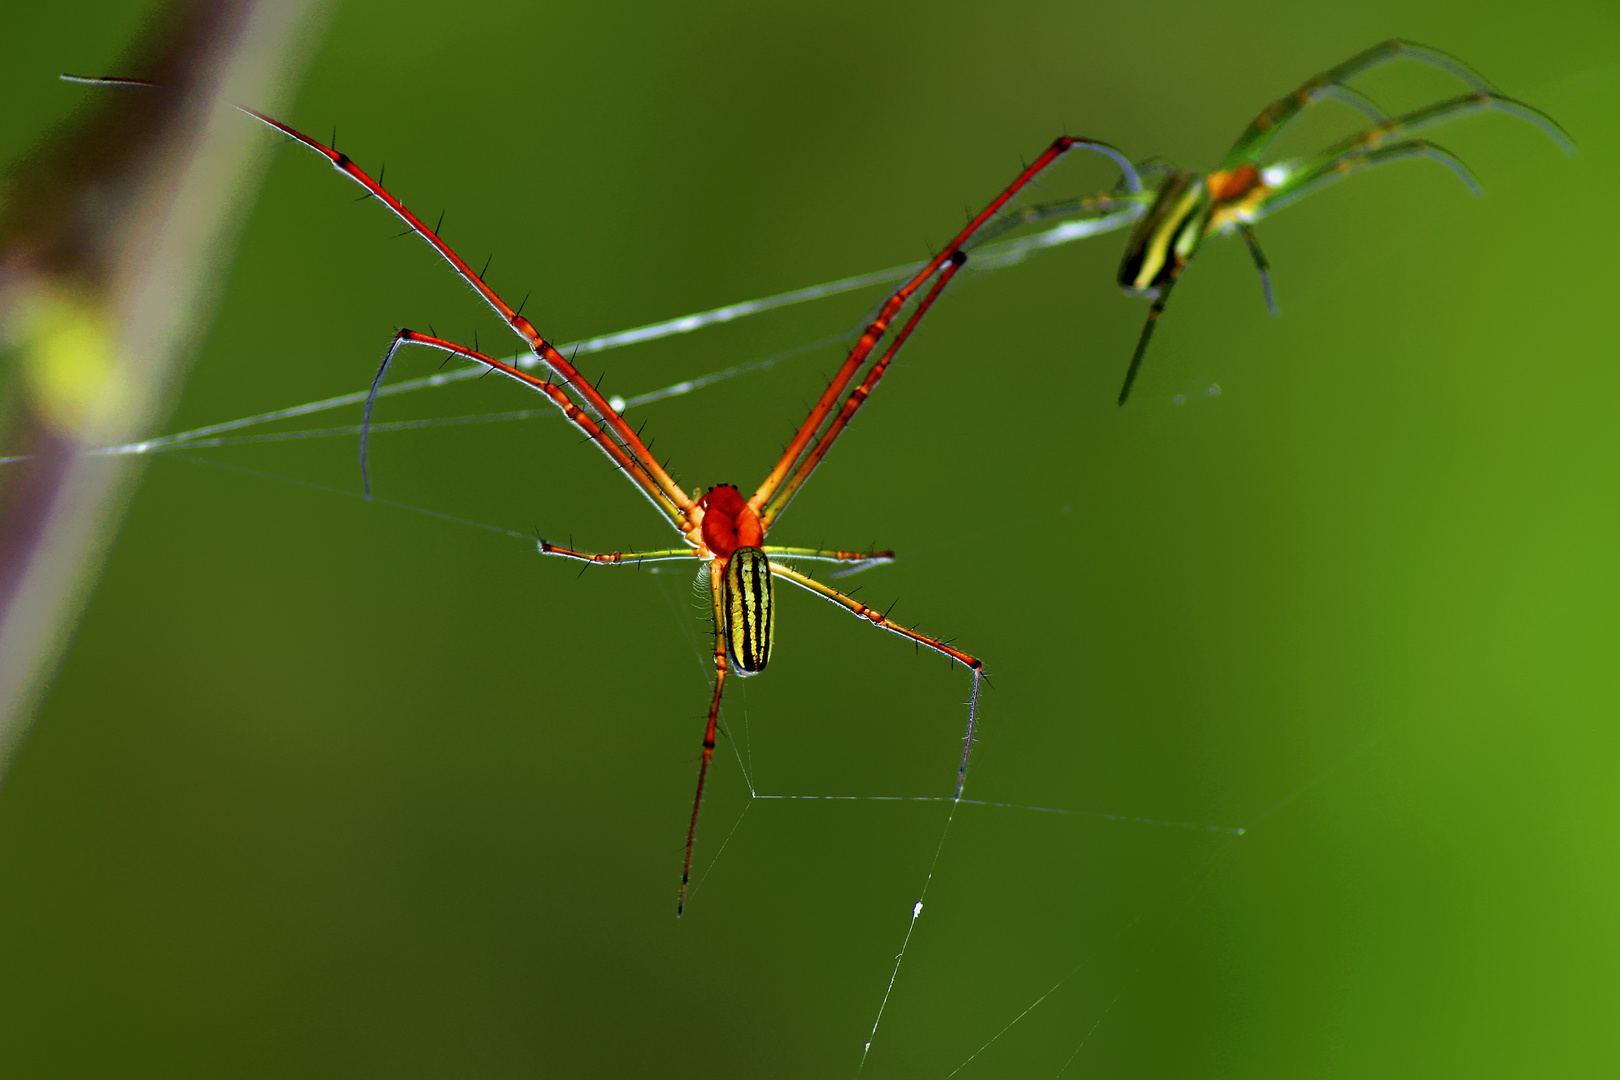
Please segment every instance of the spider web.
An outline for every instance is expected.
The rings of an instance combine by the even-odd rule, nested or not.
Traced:
[[[776,786],[770,777],[779,761],[756,759],[748,715],[748,685],[739,681],[724,710],[724,736],[743,794],[729,805],[705,807],[706,829],[700,836],[707,853],[694,876],[691,904],[703,904],[706,886],[738,857],[731,845],[760,813],[778,804],[806,807],[859,804],[878,814],[920,812],[935,821],[918,847],[926,854],[903,908],[876,917],[893,939],[893,958],[871,987],[870,1024],[850,1058],[856,1074],[879,1065],[893,1026],[916,1023],[906,1012],[918,980],[939,979],[941,961],[962,944],[949,939],[952,909],[970,903],[952,891],[941,900],[939,890],[962,872],[955,853],[1011,831],[1048,835],[1055,853],[1075,843],[1061,833],[1081,825],[1175,836],[1174,871],[1116,914],[1110,931],[1089,952],[1053,958],[1057,970],[1050,982],[1007,990],[1001,997],[1025,1003],[1004,1015],[981,1014],[973,1031],[962,1031],[963,1054],[948,1076],[986,1066],[1042,1023],[1077,1024],[1079,1034],[1055,1075],[1069,1070],[1131,987],[1115,985],[1100,998],[1075,993],[1077,984],[1110,953],[1149,954],[1210,880],[1233,845],[1311,785],[1291,792],[1245,822],[1185,821],[1113,808],[1043,805],[980,794],[972,771],[963,798],[944,793],[807,790]],[[163,455],[357,498],[358,492],[196,455],[200,452],[252,444],[294,443],[354,436],[355,425],[266,432],[254,429],[360,404],[360,391],[105,449],[100,453]],[[915,271],[906,265],[586,340],[571,347],[586,353],[653,341],[813,300],[888,284]],[[846,344],[853,333],[845,333],[612,401],[628,411],[671,397],[682,397]],[[1032,237],[1003,242],[978,252],[972,265],[980,275],[1020,263],[1028,254],[1129,223],[1124,218],[1069,222]],[[702,623],[708,604],[700,596],[684,606],[667,573],[653,580],[706,685],[712,675]],[[1007,533],[1062,526],[1071,520],[1066,506],[985,528],[944,536],[899,555],[908,560]],[[550,407],[395,421],[373,425],[376,432],[398,432],[555,417]],[[521,540],[531,537],[523,531],[378,497],[375,502]],[[479,373],[453,371],[396,383],[383,391],[388,397],[454,385]],[[1213,382],[1168,399],[1173,406],[1216,397],[1221,390]],[[992,719],[986,738],[993,739],[999,725]],[[966,685],[959,669],[952,685]]]

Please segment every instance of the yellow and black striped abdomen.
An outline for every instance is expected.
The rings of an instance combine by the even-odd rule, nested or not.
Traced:
[[[1176,274],[1197,248],[1210,215],[1210,199],[1203,178],[1189,172],[1176,172],[1163,179],[1152,205],[1136,226],[1127,244],[1118,275],[1118,284],[1128,294],[1156,298],[1160,289]]]
[[[762,671],[768,662],[773,638],[774,619],[773,584],[767,555],[758,547],[739,547],[733,551],[726,563],[722,579],[722,607],[724,612],[727,652],[738,674],[749,675]]]

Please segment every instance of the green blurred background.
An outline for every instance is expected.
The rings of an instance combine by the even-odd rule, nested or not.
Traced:
[[[1262,224],[1284,315],[1269,319],[1241,244],[1213,243],[1180,288],[1127,410],[1112,401],[1146,307],[1112,286],[1123,237],[1099,237],[957,285],[772,538],[782,543],[893,546],[905,557],[860,579],[865,597],[985,658],[992,677],[968,794],[990,800],[1248,830],[1246,834],[965,806],[952,824],[864,1076],[945,1076],[1041,998],[958,1076],[1109,1076],[1613,1075],[1620,1064],[1617,885],[1617,336],[1614,313],[1620,17],[1612,3],[1285,5],[870,4],[672,6],[352,3],[340,8],[286,119],[339,142],[461,248],[554,339],[565,341],[920,258],[1062,131],[1208,169],[1261,106],[1327,66],[1393,34],[1448,49],[1562,121],[1582,147],[1573,161],[1517,120],[1472,118],[1441,134],[1487,187],[1475,201],[1442,168],[1406,163],[1355,178]],[[851,1076],[946,820],[942,803],[752,801],[733,751],[722,744],[698,842],[702,883],[682,921],[673,909],[706,695],[701,612],[686,575],[579,569],[536,556],[530,543],[306,485],[358,489],[350,438],[225,448],[154,459],[72,649],[0,796],[0,1029],[8,1076]],[[451,275],[314,157],[285,146],[276,156],[171,431],[359,389],[399,324],[498,341],[500,329]],[[782,593],[772,670],[731,695],[726,719],[762,794],[948,795],[963,721],[964,674],[799,592]],[[559,421],[381,434],[374,445],[379,494],[431,511],[605,550],[666,545],[673,537],[636,493]],[[683,484],[757,483],[837,358],[828,350],[636,412]],[[53,76],[106,70],[140,21],[138,4],[30,5],[8,17],[3,156],[12,160],[92,93]],[[827,336],[860,320],[876,291],[592,359],[606,392],[636,393]],[[491,380],[380,405],[383,420],[524,408],[520,389]],[[1411,107],[1454,92],[1444,76],[1401,66],[1358,84],[1390,107]],[[1105,163],[1079,159],[1052,172],[1043,198],[1111,183]],[[1304,153],[1353,128],[1354,116],[1327,105],[1286,146]]]

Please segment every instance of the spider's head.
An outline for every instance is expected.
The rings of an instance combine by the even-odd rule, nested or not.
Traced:
[[[1136,225],[1127,244],[1118,275],[1118,284],[1126,294],[1156,299],[1163,285],[1185,265],[1204,238],[1213,203],[1205,178],[1191,172],[1177,171],[1168,174],[1161,183],[1149,210]]]
[[[747,504],[735,486],[722,484],[711,488],[699,499],[704,511],[701,526],[704,545],[718,558],[727,558],[740,547],[757,548],[763,543],[764,529],[755,510]]]

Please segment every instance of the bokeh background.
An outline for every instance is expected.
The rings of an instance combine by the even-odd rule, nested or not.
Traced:
[[[0,1041],[14,1076],[852,1076],[936,850],[933,875],[864,1076],[1611,1075],[1620,1062],[1616,616],[1620,376],[1614,309],[1620,20],[1612,4],[1152,4],[562,5],[350,1],[337,12],[287,120],[346,149],[480,263],[553,340],[570,340],[921,258],[1062,131],[1208,169],[1262,105],[1346,56],[1393,34],[1446,48],[1562,121],[1582,148],[1573,160],[1509,117],[1467,119],[1439,137],[1481,176],[1482,200],[1423,162],[1358,176],[1263,223],[1283,315],[1269,319],[1241,244],[1212,243],[1179,289],[1128,409],[1112,401],[1146,307],[1112,286],[1123,237],[1100,237],[955,286],[772,539],[899,549],[902,560],[858,578],[865,598],[984,657],[993,676],[967,793],[982,799],[1178,824],[964,806],[928,802],[752,800],[739,755],[761,795],[948,795],[955,774],[967,677],[807,595],[782,592],[772,669],[733,694],[699,838],[700,885],[684,920],[673,909],[706,695],[702,612],[687,575],[579,568],[538,557],[528,541],[360,499],[351,438],[296,440],[155,457],[70,653],[0,794]],[[274,161],[171,431],[359,389],[399,324],[498,341],[501,330],[446,270],[316,158],[265,137]],[[672,537],[641,498],[561,422],[543,420],[381,435],[374,443],[379,494],[436,513],[605,550],[666,545]],[[756,484],[837,361],[830,348],[636,412],[685,485]],[[12,160],[90,94],[53,77],[113,65],[142,5],[78,3],[9,14],[0,141]],[[877,290],[592,359],[606,391],[629,395],[819,339],[858,322]],[[524,408],[521,389],[491,380],[383,403],[394,420]],[[1358,84],[1393,109],[1449,95],[1443,75],[1401,66]],[[1105,164],[1079,158],[1051,173],[1043,199],[1111,184]],[[1353,128],[1354,115],[1327,105],[1284,148],[1304,153]]]

